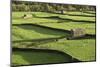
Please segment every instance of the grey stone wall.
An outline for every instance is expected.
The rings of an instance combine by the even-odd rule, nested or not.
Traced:
[[[75,28],[77,29],[71,29],[71,36],[72,38],[77,37],[81,37],[85,36],[86,32],[85,34],[85,29],[79,28]]]

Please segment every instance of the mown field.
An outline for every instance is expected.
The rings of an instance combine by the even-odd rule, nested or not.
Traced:
[[[75,11],[69,11],[62,15],[62,14],[53,13],[39,12],[12,12],[12,47],[19,48],[28,48],[49,49],[61,51],[81,61],[95,61],[95,38],[89,38],[81,39],[71,40],[61,39],[57,41],[37,41],[32,41],[32,40],[36,39],[51,38],[56,38],[64,36],[69,36],[71,35],[66,32],[65,32],[57,30],[49,29],[36,26],[26,25],[19,25],[22,24],[36,24],[49,27],[58,29],[69,30],[77,28],[81,28],[85,29],[85,33],[88,34],[96,35],[95,28],[96,23],[95,18],[95,12],[93,11],[81,12]],[[37,53],[33,51],[29,52],[19,51],[13,51],[12,58],[12,63],[15,64],[36,64],[49,63],[68,62],[68,60],[64,60],[65,56],[64,57],[60,56],[57,54],[49,53],[51,54],[40,52],[42,53]],[[25,14],[32,14],[33,17],[31,18],[25,19],[21,17]],[[22,40],[24,42],[18,42],[14,43],[13,41],[18,41]],[[45,60],[43,58],[49,58]],[[55,60],[51,60],[51,58],[53,59]],[[28,62],[27,60],[28,57]],[[33,61],[36,60],[38,61]],[[31,40],[31,43],[30,41]],[[41,57],[42,56],[44,57]],[[18,60],[19,59],[21,60]]]
[[[62,36],[67,35],[65,32],[61,32],[57,31],[44,28],[41,28],[36,26],[32,26],[26,25],[28,26],[15,26],[11,27],[14,29],[12,29],[13,37],[12,35],[13,40],[23,40],[30,39],[34,39],[47,38],[58,37]]]
[[[76,28],[81,28],[85,29],[85,33],[90,34],[95,34],[95,23],[84,23],[75,22],[71,23],[62,23],[64,24],[61,23],[57,24],[59,23],[54,23],[44,24],[40,24],[42,25],[50,27],[63,29],[68,30],[70,30]]]
[[[26,49],[21,50],[18,50],[18,49],[14,51],[13,54],[12,58],[16,58],[12,61],[14,63],[12,64],[18,65],[23,64],[21,65],[25,64],[24,65],[31,64],[35,63],[33,64],[40,64],[53,63],[58,63],[67,62],[71,62],[72,61],[72,57],[68,55],[61,52],[57,52],[52,50],[53,51],[47,50],[48,51],[44,50],[36,50],[32,49],[34,50],[27,49],[25,50]],[[22,51],[24,50],[25,52]],[[74,60],[75,62],[75,59]]]

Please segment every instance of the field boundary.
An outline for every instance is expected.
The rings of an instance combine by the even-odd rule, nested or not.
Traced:
[[[35,49],[23,48],[12,48],[13,51],[26,51],[24,52],[29,51],[42,52],[43,51],[44,52],[51,53],[52,52],[63,55],[64,56],[69,57],[71,60],[68,62],[59,62],[62,63],[67,63],[71,62],[69,63],[78,62],[83,62],[79,60],[75,58],[74,58],[70,55],[58,50],[46,49]],[[38,64],[17,64],[19,65],[15,64],[12,64],[13,67],[19,66],[23,66],[34,65],[40,65]],[[51,63],[46,63],[47,64],[53,64]],[[54,64],[55,64],[55,63],[54,62]],[[57,64],[58,64],[58,63],[57,62]],[[44,64],[45,64],[45,63],[44,63]]]
[[[86,35],[82,37],[78,37],[72,38],[69,36],[68,37],[66,36],[59,37],[51,38],[44,38],[36,39],[24,40],[18,40],[12,41],[13,43],[26,42],[37,42],[50,41],[58,41],[62,39],[70,40],[74,40],[85,39],[91,39],[89,38],[93,39],[96,38],[96,35],[86,34]]]
[[[49,19],[58,20],[60,21],[55,23],[59,23],[60,22],[61,24],[61,21],[66,21],[69,22],[69,21],[74,22],[80,22],[91,23],[95,23],[95,21],[83,20],[78,20],[67,18],[62,18],[58,16],[54,16],[44,17],[39,17],[35,15],[31,14],[34,16],[32,17],[40,18],[44,18]],[[77,16],[78,15],[71,15],[73,16]],[[70,16],[71,14],[68,14]],[[84,15],[83,14],[83,16],[84,16]],[[62,23],[63,23],[64,22],[62,22]],[[66,14],[66,15],[67,15],[67,14]]]
[[[54,30],[59,31],[65,32],[69,34],[72,33],[68,30],[67,30],[55,28],[50,27],[37,24],[25,23],[27,24],[12,24],[12,26],[19,26],[23,25],[26,26],[24,25],[28,26],[27,25],[40,27],[43,28]]]
[[[74,40],[82,39],[86,39],[93,38],[91,39],[96,38],[96,35],[89,34],[85,34],[85,36],[81,37],[70,38],[72,37],[69,35],[68,37],[67,35],[59,37],[49,38],[44,38],[36,39],[24,40],[20,40],[12,41],[13,43],[20,42],[36,42],[41,41],[39,42],[44,41],[57,41],[61,39],[66,38],[66,40],[71,40],[76,39]],[[13,26],[24,26],[22,25],[27,26],[27,25],[31,26],[35,26],[48,29],[53,30],[64,32],[67,34],[72,34],[71,33],[71,31],[67,30],[54,28],[46,26],[36,24],[32,24],[28,23],[26,24],[13,24]]]

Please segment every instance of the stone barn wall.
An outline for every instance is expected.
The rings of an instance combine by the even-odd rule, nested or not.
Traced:
[[[77,29],[71,29],[71,36],[72,38],[77,37],[81,37],[85,36],[86,32],[85,34],[85,29],[79,28],[75,28]]]

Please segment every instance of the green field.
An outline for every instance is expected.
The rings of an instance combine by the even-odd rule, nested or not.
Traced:
[[[14,29],[12,29],[13,37],[12,35],[13,40],[23,40],[30,39],[34,39],[47,38],[58,37],[63,36],[68,34],[64,32],[61,32],[57,31],[44,28],[36,27],[37,26],[32,26],[26,25],[28,26],[15,26],[11,27]]]
[[[95,40],[93,39],[86,39],[84,40],[74,40],[62,41],[58,42],[48,43],[43,45],[39,45],[38,47],[50,49],[54,49],[62,51],[72,56],[73,57],[79,59],[77,60],[86,61],[94,61],[95,59],[95,47],[94,43],[95,45]]]
[[[23,52],[19,51],[15,51],[13,54],[13,58],[15,58],[12,62],[15,64],[20,64],[18,65],[23,64],[34,64],[32,63],[37,64],[50,63],[55,63],[64,62],[67,60],[65,59],[66,57],[64,59],[64,56],[61,56],[57,54],[51,53],[46,53],[40,52],[42,53],[38,52],[25,52],[21,51]],[[33,60],[32,61],[32,59],[33,59]],[[20,63],[20,61],[21,61],[21,62]]]
[[[55,23],[55,22],[63,22],[64,21],[65,22],[64,20],[66,20],[66,23],[67,23],[67,21],[69,22],[74,22],[74,21],[71,21],[71,20],[69,21],[67,19],[72,19],[72,20],[76,20],[77,19],[77,20],[80,20],[80,22],[83,22],[81,20],[92,21],[95,22],[95,15],[92,14],[89,14],[89,15],[88,14],[85,14],[83,13],[83,16],[81,17],[80,13],[81,14],[81,12],[68,12],[68,14],[72,13],[73,15],[75,15],[75,16],[71,16],[66,14],[66,15],[61,15],[61,14],[54,14],[54,13],[44,13],[44,12],[14,12],[12,13],[12,22],[15,22],[13,24],[21,24],[21,23],[42,23],[43,22],[44,23],[45,22],[45,23],[49,23],[50,22],[50,23]],[[29,19],[26,20],[21,18],[24,14],[33,14],[33,18]],[[57,16],[59,17],[58,19],[57,18],[46,18],[47,17]],[[84,15],[86,15],[86,16],[90,16],[90,17],[84,17]],[[80,16],[77,16],[77,13],[78,13]],[[34,17],[34,15],[38,17]],[[94,17],[91,17],[91,16],[94,16]],[[42,17],[44,17],[42,18]],[[59,19],[59,18],[61,18]],[[91,22],[90,23],[91,23]]]
[[[30,64],[34,64],[32,63],[36,64],[40,64],[53,63],[57,63],[68,62],[72,62],[73,59],[74,61],[76,60],[71,58],[73,57],[67,55],[66,53],[66,55],[61,52],[51,51],[52,52],[48,51],[44,51],[46,50],[41,51],[33,50],[29,50],[24,52],[20,50],[17,50],[16,52],[15,50],[12,56],[12,58],[16,58],[12,61],[13,63],[13,64],[17,65],[15,64],[19,65],[23,65],[24,64],[25,65]],[[21,62],[20,63],[20,61],[21,61]]]
[[[95,59],[95,47],[94,43],[95,45],[95,40],[93,39],[85,39],[83,40],[71,40],[63,41],[65,40],[61,41],[60,40],[57,42],[50,42],[46,43],[44,42],[45,43],[40,43],[39,45],[39,43],[34,45],[33,43],[25,43],[27,44],[23,43],[19,43],[15,44],[14,48],[15,47],[21,48],[22,47],[23,48],[27,48],[25,47],[30,48],[37,48],[50,49],[62,51],[72,56],[73,57],[79,59],[77,60],[86,61],[94,61]],[[18,47],[19,45],[20,47]]]
[[[44,24],[39,24],[42,25],[55,28],[61,29],[70,30],[76,28],[82,28],[86,30],[84,31],[88,34],[95,34],[95,23],[90,23],[92,24],[88,23],[80,23],[76,22],[78,23],[74,22],[73,23],[69,22],[71,23],[58,23],[60,24],[56,23],[52,23]]]
[[[71,31],[69,30],[76,28],[81,28],[85,29],[86,34],[91,34],[96,35],[95,28],[96,28],[95,25],[96,21],[95,20],[95,14],[93,14],[92,13],[96,13],[92,11],[89,11],[91,14],[90,13],[86,12],[88,13],[84,12],[84,13],[76,11],[74,12],[68,11],[70,12],[65,13],[64,15],[60,14],[53,13],[39,12],[12,12],[12,41],[21,40],[30,40],[34,39],[49,38],[60,37],[68,35],[67,36],[71,35],[66,32],[63,32],[49,29],[43,28],[36,26],[31,26],[29,25],[25,26],[21,25],[17,26],[14,26],[14,24],[25,24],[29,23],[34,24],[34,23],[40,25],[49,27],[54,28],[67,30]],[[46,42],[45,41],[41,42],[22,42],[12,43],[12,46],[18,48],[32,48],[47,49],[51,49],[61,51],[81,61],[93,61],[97,60],[95,58],[95,38],[89,38],[87,39],[69,40],[62,40]],[[16,65],[17,64],[35,64],[52,63],[50,62],[55,63],[63,62],[67,61],[64,59],[68,57],[67,56],[61,57],[63,56],[53,53],[51,54],[47,53],[42,53],[44,52],[39,53],[31,52],[17,51],[13,51],[12,59],[12,63]],[[31,18],[26,19],[20,18],[25,14],[30,14],[30,13],[34,16]],[[49,59],[44,59],[47,58]],[[51,56],[52,55],[52,58]],[[37,60],[39,61],[36,61]]]

